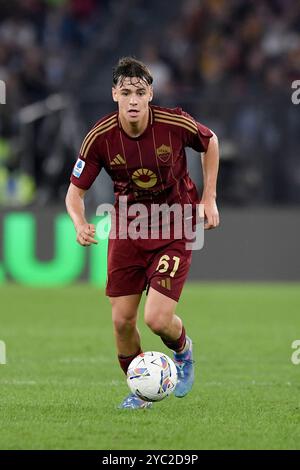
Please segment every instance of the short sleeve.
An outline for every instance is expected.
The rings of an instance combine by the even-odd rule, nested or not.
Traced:
[[[181,115],[185,117],[187,121],[186,122],[187,124],[183,131],[184,137],[184,143],[186,147],[192,147],[195,151],[200,152],[206,152],[211,138],[213,135],[212,131],[204,125],[198,122],[187,113],[181,109]]]
[[[74,185],[80,188],[85,190],[89,189],[100,172],[102,168],[101,158],[99,152],[96,138],[89,147],[89,141],[86,138],[83,142],[78,158],[74,166],[70,180]]]

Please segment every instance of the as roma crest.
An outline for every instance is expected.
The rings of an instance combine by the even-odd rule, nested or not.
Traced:
[[[171,155],[171,147],[164,144],[161,145],[161,146],[156,149],[156,153],[159,159],[164,163],[166,163],[169,159]]]

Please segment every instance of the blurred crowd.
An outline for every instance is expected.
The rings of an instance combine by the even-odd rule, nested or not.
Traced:
[[[0,79],[6,83],[6,105],[0,105],[0,205],[24,205],[37,201],[39,189],[45,184],[45,169],[61,172],[61,179],[56,177],[50,181],[54,187],[49,202],[53,202],[65,189],[54,184],[62,185],[66,175],[51,156],[43,144],[49,147],[50,138],[45,138],[45,118],[33,120],[34,131],[27,132],[22,110],[55,94],[68,91],[74,70],[78,69],[82,57],[87,51],[98,47],[99,29],[113,18],[112,12],[123,5],[137,17],[151,13],[160,33],[153,34],[151,27],[144,30],[138,44],[130,44],[130,34],[123,38],[129,42],[128,50],[146,62],[154,75],[156,97],[160,104],[187,104],[188,110],[196,116],[204,114],[221,138],[224,165],[221,176],[225,202],[246,203],[256,192],[257,202],[300,202],[300,169],[292,144],[283,167],[282,152],[288,134],[296,143],[300,130],[298,109],[290,109],[290,100],[286,97],[290,92],[292,80],[300,79],[300,2],[295,0],[188,0],[167,2],[170,6],[170,15],[158,15],[156,8],[160,2],[141,0],[9,0],[0,0]],[[70,116],[51,122],[49,116],[46,128],[54,130],[65,122],[71,122]],[[268,172],[272,181],[268,190],[262,189]],[[72,103],[80,103],[80,96],[72,96]],[[60,146],[62,156],[69,151]],[[264,107],[260,107],[261,97],[266,101]],[[118,42],[113,53],[118,56]],[[285,109],[289,109],[288,120],[285,115]],[[131,25],[135,25],[135,18],[131,18]],[[299,195],[292,197],[299,188]]]
[[[88,46],[94,31],[97,27],[97,21],[106,3],[102,0],[9,0],[0,0],[0,79],[4,81],[6,86],[6,105],[0,107],[0,205],[20,205],[33,202],[37,194],[36,189],[44,183],[44,168],[45,164],[42,145],[36,144],[42,124],[41,119],[33,123],[35,127],[32,149],[25,144],[22,129],[25,125],[19,111],[36,102],[40,102],[55,93],[67,89],[67,73],[70,67],[74,66],[80,50]]]
[[[0,52],[0,76],[6,83],[9,96],[9,104],[13,102],[19,107],[43,99],[51,93],[64,87],[65,72],[77,49],[87,46],[94,30],[97,26],[97,17],[101,14],[102,0],[9,0],[0,0],[0,39],[1,43]]]
[[[182,91],[192,89],[222,87],[232,92],[243,93],[255,92],[258,87],[286,89],[292,81],[300,77],[300,2],[293,0],[265,0],[261,1],[247,0],[186,0],[181,3],[181,9],[176,16],[176,20],[169,25],[159,39],[159,45],[152,39],[142,47],[142,54],[157,76],[157,84],[162,92],[170,92],[174,84]]]

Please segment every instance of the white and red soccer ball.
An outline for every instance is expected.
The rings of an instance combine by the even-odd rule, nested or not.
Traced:
[[[133,359],[129,366],[127,373],[127,382],[130,389],[137,396],[147,401],[160,401],[171,394],[175,389],[177,382],[177,372],[175,364],[167,355],[160,352],[151,351],[149,352],[142,353]]]

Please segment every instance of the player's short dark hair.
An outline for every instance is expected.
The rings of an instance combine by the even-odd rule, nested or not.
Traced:
[[[113,69],[113,86],[116,86],[120,79],[122,80],[128,77],[136,77],[147,82],[150,86],[153,82],[153,79],[148,68],[145,64],[138,60],[133,57],[124,57],[119,59],[118,63]]]

